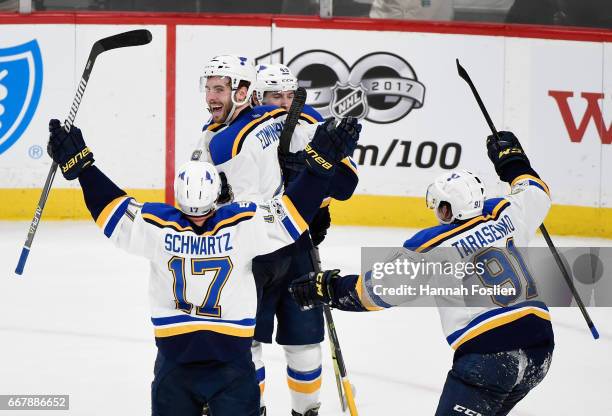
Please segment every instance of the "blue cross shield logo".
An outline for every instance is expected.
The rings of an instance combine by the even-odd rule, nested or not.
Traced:
[[[8,48],[0,49],[0,155],[10,148],[21,136],[28,126],[34,114],[38,104],[42,88],[43,75],[42,58],[37,40],[33,40],[24,44]]]

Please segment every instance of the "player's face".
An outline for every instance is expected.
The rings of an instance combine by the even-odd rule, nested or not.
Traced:
[[[206,96],[206,102],[211,113],[213,122],[217,123],[221,123],[225,121],[232,107],[231,96],[232,91],[228,79],[224,77],[208,77],[205,88]]]
[[[451,220],[453,213],[452,215],[452,210],[451,206],[447,203],[442,202],[437,209],[437,215],[439,219],[446,223],[447,223]]]
[[[288,111],[290,107],[294,97],[295,93],[294,91],[281,91],[277,92],[266,92],[264,96],[264,103],[267,105],[274,105],[282,108]]]

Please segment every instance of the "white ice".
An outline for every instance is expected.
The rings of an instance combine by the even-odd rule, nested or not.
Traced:
[[[0,394],[70,394],[70,408],[69,415],[144,415],[150,412],[150,385],[156,352],[148,312],[148,265],[146,261],[126,254],[112,246],[93,224],[88,222],[43,222],[40,226],[24,275],[18,278],[13,273],[29,223],[0,221]],[[436,309],[399,308],[375,313],[334,312],[334,316],[351,381],[356,386],[359,414],[367,416],[410,415],[430,415],[434,413],[443,383],[452,361],[452,351],[445,342]],[[589,309],[602,338],[593,341],[578,309],[552,309],[557,347],[548,377],[510,414],[517,416],[612,415],[612,402],[608,398],[612,382],[612,308]],[[388,246],[401,244],[414,230],[383,228],[333,227],[320,254],[326,268],[340,268],[345,272],[358,272],[359,246]],[[277,345],[266,345],[266,398],[270,416],[290,415],[290,405],[283,352]],[[327,343],[324,347],[324,377],[321,416],[341,415]],[[612,245],[612,241],[557,238],[559,245]],[[36,413],[23,411],[22,416]]]

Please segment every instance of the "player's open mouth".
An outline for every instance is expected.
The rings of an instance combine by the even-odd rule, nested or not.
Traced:
[[[211,105],[210,108],[213,117],[222,115],[223,110],[223,106],[221,105]]]

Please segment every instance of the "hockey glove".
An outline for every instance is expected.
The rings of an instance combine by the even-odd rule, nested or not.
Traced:
[[[305,167],[305,162],[304,151],[284,153],[280,149],[279,145],[279,153],[278,151],[279,162],[282,170],[284,182],[285,187],[296,178],[299,174]]]
[[[223,204],[230,203],[234,197],[231,185],[228,183],[227,178],[224,172],[220,172],[219,175],[221,182],[221,190],[217,202],[219,204]]]
[[[530,167],[530,164],[519,141],[512,132],[498,131],[499,139],[498,141],[494,135],[488,136],[486,142],[489,159],[493,162],[496,171],[501,178],[503,175],[503,168],[511,162],[520,161]]]
[[[335,165],[348,155],[351,155],[355,150],[361,129],[361,126],[356,118],[349,117],[343,119],[339,125],[335,126],[334,121],[330,120],[318,127],[312,140],[305,148],[305,162],[308,169],[315,174],[321,176],[329,176],[333,174]]]
[[[332,301],[333,295],[331,280],[338,277],[339,269],[331,270],[310,273],[292,281],[289,286],[289,290],[294,300],[302,310],[308,310],[320,305],[325,304],[329,305]]]
[[[327,231],[331,224],[331,218],[329,208],[328,206],[319,209],[312,220],[309,225],[309,230],[313,244],[316,247],[325,239]]]
[[[64,177],[68,180],[73,180],[77,178],[82,171],[94,163],[93,154],[85,143],[80,129],[73,125],[68,134],[57,119],[51,119],[49,123],[49,128],[50,136],[47,148],[47,152],[51,157],[59,166]]]

